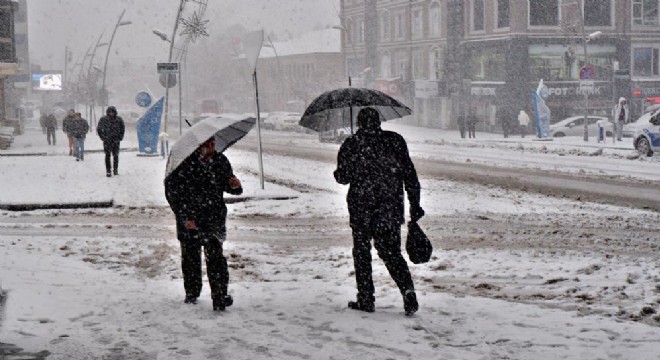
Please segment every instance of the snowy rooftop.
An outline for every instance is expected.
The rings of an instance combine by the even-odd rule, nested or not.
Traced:
[[[318,53],[337,53],[341,52],[341,31],[334,29],[325,29],[306,33],[299,37],[288,41],[278,42],[272,42],[273,49],[268,39],[264,39],[264,45],[261,50],[260,57],[267,58],[278,56],[284,56],[305,54]]]

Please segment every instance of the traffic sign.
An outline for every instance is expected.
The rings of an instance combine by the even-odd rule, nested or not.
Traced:
[[[136,96],[135,100],[137,105],[141,107],[148,107],[151,105],[152,99],[151,95],[146,91],[140,91]]]
[[[592,80],[581,80],[579,84],[580,84],[580,91],[583,93],[588,92],[593,93],[595,89],[595,82]]]
[[[595,70],[590,66],[584,66],[580,69],[579,76],[581,80],[586,80],[595,78]]]
[[[177,74],[179,71],[179,63],[157,63],[157,73],[162,74]]]

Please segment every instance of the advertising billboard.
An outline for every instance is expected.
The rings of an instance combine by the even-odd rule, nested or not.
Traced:
[[[42,72],[40,73],[32,73],[32,89],[35,91],[55,91],[62,90],[62,72]]]

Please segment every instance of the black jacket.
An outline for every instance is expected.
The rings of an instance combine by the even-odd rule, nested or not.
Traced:
[[[63,132],[71,136],[70,131],[70,126],[73,121],[75,121],[75,118],[72,116],[67,115],[63,120],[62,127]]]
[[[111,118],[106,115],[101,118],[98,124],[97,129],[97,133],[103,142],[119,142],[123,140],[125,129],[123,118],[117,115],[113,118]]]
[[[52,114],[48,114],[50,115],[47,115],[44,121],[44,125],[47,129],[52,130],[57,130],[58,128],[58,124],[56,119]]]
[[[69,131],[68,133],[71,137],[76,138],[85,138],[87,133],[89,130],[89,125],[86,119],[81,118],[80,120],[73,119],[68,126]]]
[[[242,187],[233,190],[229,185],[229,179],[234,175],[229,161],[223,154],[215,153],[210,163],[206,166],[196,153],[192,153],[170,176],[165,179],[165,192],[166,198],[177,218],[177,226],[188,220],[194,220],[199,230],[206,232],[224,232],[227,210],[224,200],[224,192],[239,196],[243,191]]]
[[[420,186],[415,168],[410,158],[405,139],[395,132],[378,130],[370,134],[361,129],[356,134],[346,139],[339,150],[337,168],[334,173],[335,178],[339,184],[350,184],[347,200],[351,226],[356,227],[371,228],[378,224],[392,226],[404,224],[404,187],[411,205],[419,205],[420,197]]]

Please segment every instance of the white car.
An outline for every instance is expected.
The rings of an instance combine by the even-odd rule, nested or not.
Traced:
[[[584,116],[574,116],[562,120],[554,124],[550,124],[550,135],[553,137],[576,136],[583,136],[584,132]],[[613,132],[613,126],[611,122],[609,122],[607,118],[598,116],[588,116],[588,131],[589,135],[596,135],[598,132],[598,121],[602,121],[605,125],[605,132],[606,136],[612,136]]]
[[[654,151],[660,151],[660,110],[642,115],[635,123],[636,124],[633,143],[636,150],[643,156],[652,156]]]
[[[264,122],[268,124],[272,124],[274,130],[285,131],[294,131],[299,132],[303,130],[299,123],[302,115],[300,113],[290,112],[271,112],[268,117]]]

